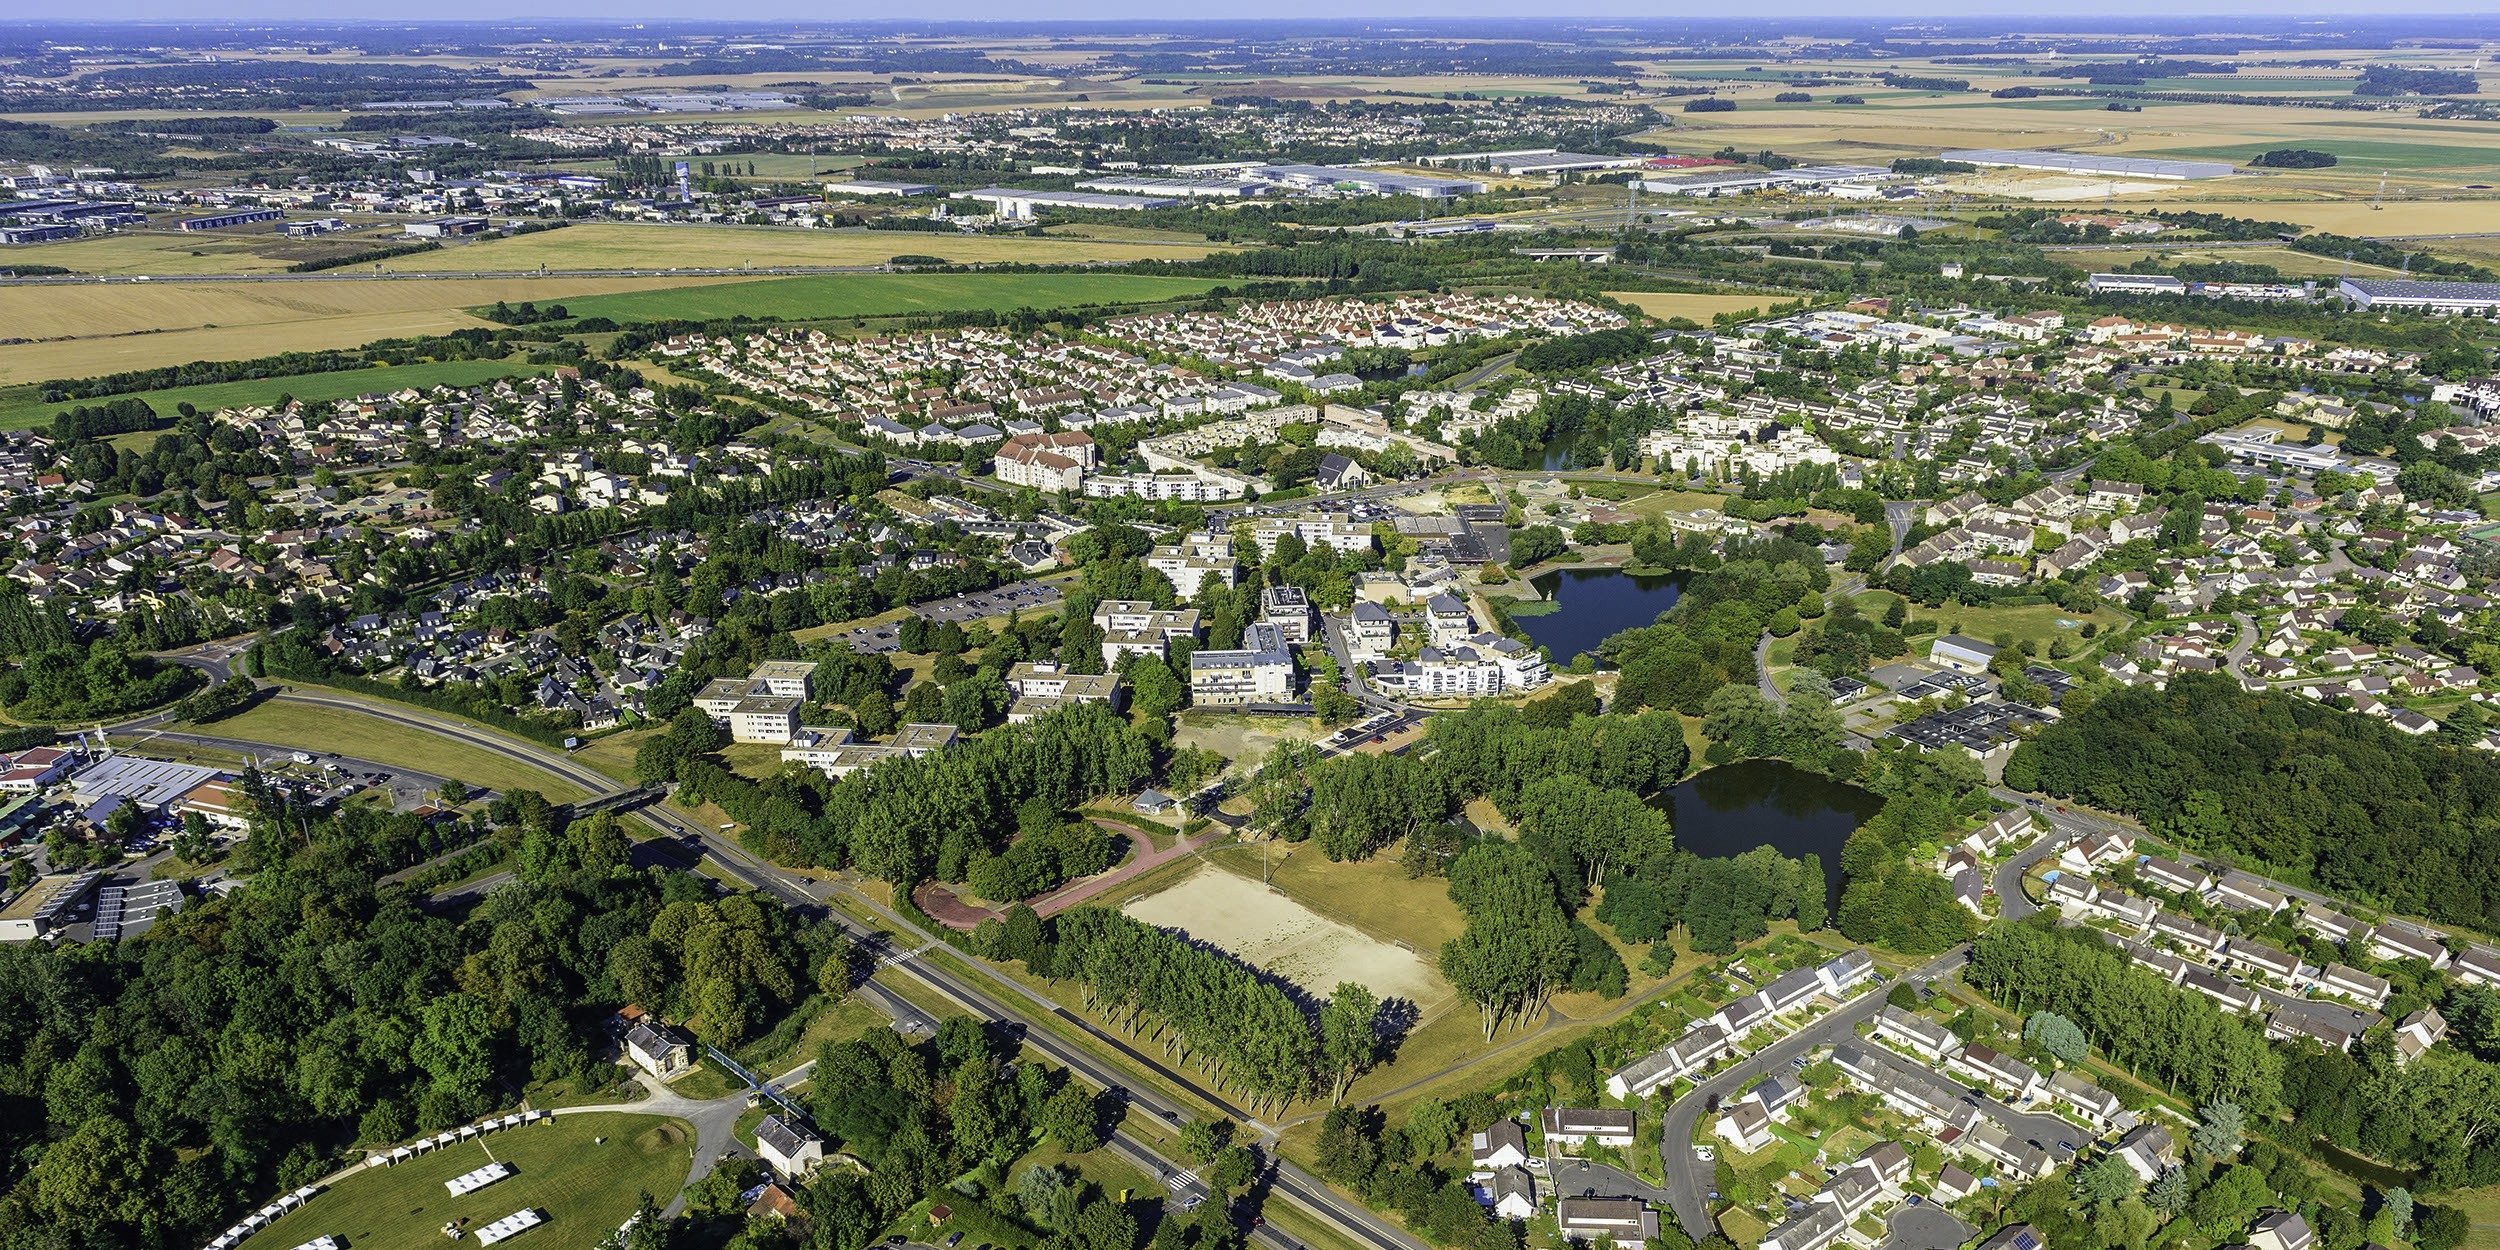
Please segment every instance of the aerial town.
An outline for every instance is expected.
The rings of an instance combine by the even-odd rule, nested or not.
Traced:
[[[271,4],[179,23],[117,5],[12,25],[0,61],[0,998],[0,1250],[534,1250],[2456,1250],[2500,1245],[2500,76],[2489,15],[2250,14],[1400,18],[790,15],[290,16]]]

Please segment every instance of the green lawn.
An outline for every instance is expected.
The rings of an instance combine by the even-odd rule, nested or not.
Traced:
[[[529,765],[468,744],[411,727],[324,706],[268,700],[250,709],[196,730],[207,735],[322,752],[334,752],[499,790],[532,788],[553,802],[567,802],[586,797],[577,787]]]
[[[692,1164],[692,1131],[681,1121],[644,1115],[593,1112],[491,1133],[411,1159],[395,1167],[354,1171],[299,1210],[286,1215],[243,1243],[240,1250],[286,1250],[327,1233],[356,1250],[433,1250],[448,1244],[441,1227],[457,1218],[473,1229],[525,1208],[536,1208],[547,1220],[514,1244],[580,1248],[594,1245],[631,1215],[644,1191],[665,1202],[685,1183]],[[450,1197],[443,1183],[492,1161],[513,1165],[515,1175],[458,1199]]]
[[[980,310],[1045,309],[1088,304],[1140,303],[1196,297],[1218,284],[1208,280],[1113,274],[894,273],[817,275],[585,297],[563,301],[573,317],[603,317],[622,322],[658,320],[713,320],[743,315],[794,320]],[[894,242],[895,255],[912,254],[914,236],[898,233]]]
[[[2097,622],[2100,634],[2124,627],[2131,618],[2122,610],[2106,606],[2085,616],[2048,604],[2011,607],[1969,606],[1949,602],[1933,610],[1912,604],[1911,615],[1935,619],[1946,632],[1957,632],[1984,641],[1993,641],[1999,633],[2008,633],[2018,642],[2027,640],[2036,643],[2044,658],[2049,640],[2064,636],[2080,648],[2088,642],[2081,636],[2080,623]],[[1914,646],[1914,653],[1924,656],[1925,646]],[[2060,621],[2077,622],[2074,627],[2061,627]]]
[[[502,377],[545,372],[541,366],[490,360],[461,360],[341,371],[179,387],[82,401],[46,402],[34,385],[0,389],[0,430],[48,424],[54,414],[82,403],[99,404],[125,398],[143,399],[161,414],[171,416],[179,403],[189,402],[202,411],[275,403],[283,395],[309,402],[325,402],[371,392],[389,392],[405,387],[470,386]]]

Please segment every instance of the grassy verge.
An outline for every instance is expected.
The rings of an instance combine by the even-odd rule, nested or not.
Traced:
[[[535,789],[551,801],[566,802],[585,797],[583,790],[537,768],[486,750],[423,730],[331,707],[271,700],[199,729],[201,733],[315,752],[343,752],[359,758],[498,790]]]

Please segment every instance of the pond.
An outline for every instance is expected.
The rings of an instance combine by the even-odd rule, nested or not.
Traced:
[[[1661,795],[1672,816],[1677,846],[1698,855],[1728,858],[1767,844],[1792,859],[1810,853],[1820,855],[1826,880],[1828,906],[1836,912],[1842,878],[1841,851],[1850,834],[1881,807],[1882,799],[1868,791],[1812,773],[1781,760],[1755,759],[1709,768]]]
[[[1616,633],[1648,625],[1675,603],[1685,582],[1685,574],[1634,574],[1611,568],[1563,569],[1540,575],[1530,582],[1542,597],[1559,605],[1555,611],[1512,618],[1532,643],[1547,647],[1558,666],[1582,652],[1594,653],[1599,643]]]

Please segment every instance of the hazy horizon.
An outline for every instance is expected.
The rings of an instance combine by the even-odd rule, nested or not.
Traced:
[[[2355,13],[2351,5],[2327,0],[2199,0],[2186,6],[2154,0],[2099,0],[2092,4],[1941,0],[1868,6],[1839,0],[1767,0],[1738,15],[1696,12],[1643,0],[1572,0],[1563,14],[1528,0],[1363,0],[1350,4],[1327,0],[1218,0],[1182,17],[1155,0],[1020,1],[982,0],[935,17],[925,5],[897,0],[862,0],[835,14],[804,0],[749,0],[712,6],[698,17],[673,0],[533,0],[524,9],[491,0],[440,0],[416,16],[399,6],[317,0],[231,0],[207,14],[191,0],[97,0],[75,15],[6,19],[7,25],[34,26],[110,22],[178,22],[210,25],[257,21],[368,22],[396,25],[450,22],[612,21],[617,22],[798,22],[827,26],[864,21],[1024,24],[1095,21],[1161,22],[1341,19],[1349,21],[1520,18],[1566,23],[1583,19],[1710,21],[1847,18],[1867,22],[1931,19],[2069,20],[2098,27],[2114,19],[2147,18],[2173,23],[2205,18],[2273,18],[2333,24],[2381,24],[2409,17],[2500,16],[2500,0],[2405,0],[2402,13]],[[2500,26],[2488,34],[2500,43]]]

